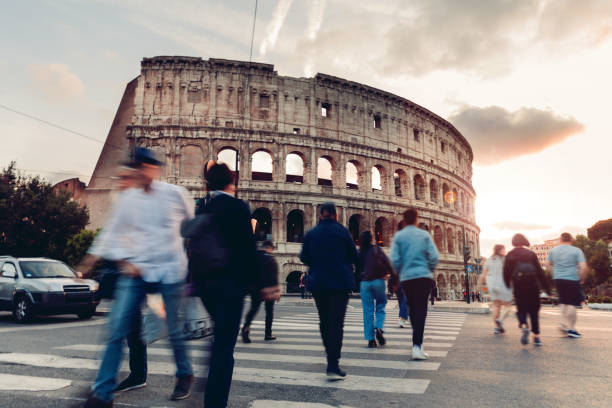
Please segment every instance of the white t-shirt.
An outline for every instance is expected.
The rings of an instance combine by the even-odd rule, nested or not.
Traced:
[[[486,281],[488,287],[493,287],[498,288],[505,287],[503,276],[503,267],[505,258],[501,256],[494,255],[489,258],[485,261],[485,266],[488,270]]]

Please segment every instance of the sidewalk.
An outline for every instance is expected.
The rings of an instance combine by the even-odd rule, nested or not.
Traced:
[[[433,307],[430,304],[429,311],[446,312],[468,313],[473,314],[486,314],[490,313],[489,306],[487,303],[481,303],[477,302],[468,304],[466,302],[458,301],[437,301]]]

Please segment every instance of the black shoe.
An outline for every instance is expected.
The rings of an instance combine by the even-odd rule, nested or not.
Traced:
[[[264,339],[266,341],[273,341],[277,339],[277,337],[272,335],[266,335]]]
[[[526,345],[528,344],[529,336],[529,330],[528,328],[524,328],[522,329],[521,344]]]
[[[338,367],[337,367],[330,369],[328,368],[326,373],[328,381],[334,381],[343,380],[347,377],[347,373],[342,370]]]
[[[84,406],[84,408],[112,408],[113,406],[113,401],[107,402],[103,401],[99,399],[93,395],[90,395],[86,402]]]
[[[375,335],[378,342],[381,346],[384,346],[386,343],[386,341],[383,335],[383,331],[381,329],[377,328],[375,330]]]
[[[129,376],[119,384],[115,390],[116,393],[128,391],[145,387],[147,385],[145,380],[139,380],[131,376]]]
[[[184,399],[190,397],[190,389],[194,379],[193,375],[187,375],[189,376],[178,377],[174,390],[171,396],[171,400],[175,401]]]
[[[250,332],[250,328],[243,328],[241,332],[242,339],[244,343],[248,343],[247,344],[252,342],[249,337]]]
[[[369,340],[368,343],[368,348],[377,348],[378,346],[377,342],[375,341],[377,340]]]

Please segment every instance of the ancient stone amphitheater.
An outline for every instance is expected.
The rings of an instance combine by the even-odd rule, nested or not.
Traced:
[[[473,155],[469,143],[453,125],[425,108],[399,96],[348,80],[323,74],[308,79],[279,76],[272,65],[229,60],[163,56],[143,59],[140,75],[128,84],[85,196],[95,228],[102,224],[111,200],[112,174],[130,146],[143,145],[156,149],[165,162],[163,180],[186,187],[195,198],[203,196],[202,165],[209,158],[219,158],[234,170],[238,167],[238,196],[249,203],[256,218],[258,239],[272,239],[277,245],[277,258],[287,291],[296,291],[300,272],[307,269],[298,258],[304,234],[317,223],[319,205],[331,200],[339,208],[339,221],[348,228],[356,239],[360,231],[371,229],[379,246],[388,247],[406,208],[415,206],[420,211],[422,227],[430,231],[441,253],[441,261],[435,274],[442,298],[459,298],[464,280],[462,250],[464,231],[474,254],[478,256],[478,229],[474,216],[475,192],[471,184]]]

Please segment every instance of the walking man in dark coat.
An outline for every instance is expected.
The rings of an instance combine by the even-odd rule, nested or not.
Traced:
[[[357,249],[349,231],[337,222],[336,206],[332,203],[326,203],[321,206],[320,212],[321,220],[319,224],[305,235],[300,260],[310,268],[307,285],[307,289],[312,292],[319,315],[321,336],[327,355],[327,376],[329,380],[341,380],[346,378],[346,373],[338,367],[341,354],[344,320],[350,292],[356,288],[353,267],[357,263],[358,257]]]

